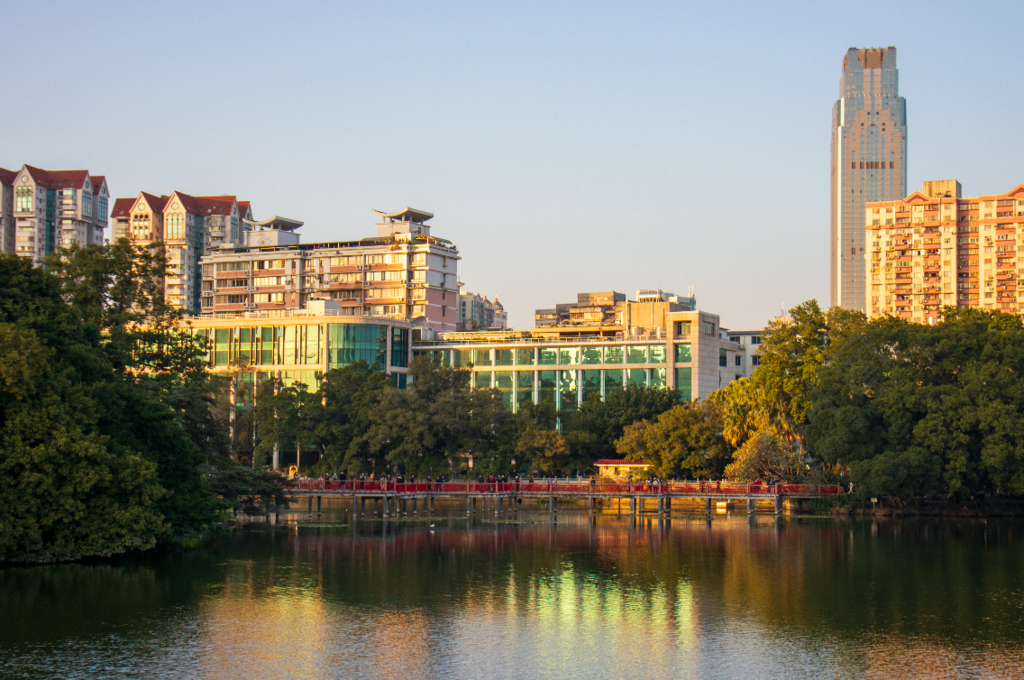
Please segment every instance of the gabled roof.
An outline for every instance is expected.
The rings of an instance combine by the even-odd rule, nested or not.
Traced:
[[[32,178],[36,185],[51,188],[53,187],[53,183],[47,171],[25,164],[23,168]]]
[[[162,212],[169,199],[167,196],[162,196],[158,197],[145,192],[140,192],[139,197],[133,200],[133,207],[136,201],[140,198],[144,198],[150,208],[154,212]]]
[[[62,171],[48,171],[49,178],[53,184],[53,188],[67,188],[82,189],[89,175],[88,170],[64,170]]]
[[[903,202],[908,202],[918,201],[929,202],[934,200],[920,191],[916,191],[905,198]]]
[[[105,182],[105,176],[93,176],[91,177],[93,188],[93,193],[97,195]]]
[[[112,211],[112,217],[116,218],[119,217],[126,217],[130,214],[131,210],[137,199],[133,198],[119,198],[115,200]]]
[[[1024,194],[1024,184],[1019,184],[1005,195],[1011,196],[1015,196],[1019,195]]]
[[[251,206],[250,201],[238,201],[239,214],[241,218],[246,219],[252,219]]]
[[[9,186],[13,185],[15,179],[17,175],[17,172],[1,168],[0,167],[0,184]]]

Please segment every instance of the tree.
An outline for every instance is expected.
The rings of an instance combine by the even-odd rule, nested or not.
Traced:
[[[167,495],[158,483],[156,466],[133,451],[114,444],[100,432],[96,403],[90,398],[88,386],[76,381],[75,375],[33,330],[0,322],[0,561],[48,562],[107,555],[151,547],[169,527],[155,506]],[[18,268],[6,257],[0,259],[0,281],[4,269]]]
[[[583,467],[591,465],[594,460],[614,457],[616,447],[615,443],[623,434],[626,427],[644,420],[651,420],[679,404],[681,393],[676,390],[669,390],[641,385],[629,385],[624,389],[607,395],[603,401],[595,396],[586,400],[577,411],[568,411],[560,414],[565,438],[575,457],[581,461]]]
[[[268,470],[255,470],[240,464],[232,463],[219,468],[211,468],[209,472],[211,487],[225,505],[235,512],[241,511],[250,516],[268,512],[274,508],[288,508],[289,502],[284,486],[284,480],[280,475]]]
[[[369,469],[373,454],[366,436],[373,424],[372,414],[379,404],[385,393],[395,390],[391,377],[362,361],[329,371],[322,381],[320,393],[323,407],[310,416],[308,427],[312,428],[314,440],[321,454],[320,460],[313,469],[314,473],[345,471],[355,473]]]
[[[784,482],[796,482],[802,473],[803,465],[799,451],[795,451],[791,444],[778,435],[768,430],[759,430],[733,454],[733,461],[725,468],[725,476],[731,480],[750,482],[760,479]]]
[[[497,391],[471,389],[469,385],[470,372],[464,369],[445,366],[437,359],[424,355],[414,358],[410,365],[410,373],[413,379],[405,390],[386,390],[371,415],[373,425],[368,435],[373,469],[385,461],[406,475],[427,476],[450,473],[463,467],[463,459],[468,455],[507,470],[511,464],[512,449],[505,445],[511,415]]]
[[[685,402],[659,415],[654,421],[644,420],[626,427],[623,435],[616,443],[616,451],[628,460],[644,460],[650,463],[655,474],[663,478],[671,478],[679,475],[710,478],[720,476],[729,458],[731,449],[721,434],[721,420],[714,406],[706,402]]]

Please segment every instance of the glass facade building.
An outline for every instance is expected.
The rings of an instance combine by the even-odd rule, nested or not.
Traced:
[[[205,340],[206,356],[212,373],[241,373],[246,382],[279,374],[286,384],[301,382],[311,387],[317,387],[325,371],[363,361],[396,376],[396,382],[403,387],[411,353],[409,325],[399,320],[383,319],[352,319],[331,315],[281,315],[268,318],[233,317],[226,319],[199,317],[191,319],[193,337]]]

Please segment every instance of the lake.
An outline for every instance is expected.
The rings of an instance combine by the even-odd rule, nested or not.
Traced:
[[[439,504],[430,517],[352,520],[344,502],[328,500],[322,517],[309,519],[305,509],[282,514],[278,523],[254,521],[192,549],[177,549],[101,563],[0,569],[0,675],[6,678],[64,677],[353,678],[1012,678],[1024,676],[1024,524],[1015,519],[843,519],[762,515],[680,515],[667,522],[564,509],[554,518],[538,506],[497,517],[491,512],[466,519],[465,506]]]

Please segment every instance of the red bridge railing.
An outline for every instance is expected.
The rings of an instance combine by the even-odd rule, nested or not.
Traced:
[[[638,496],[647,495],[689,496],[786,495],[815,496],[835,495],[844,492],[841,485],[753,484],[725,482],[604,483],[592,483],[588,481],[561,480],[524,482],[406,482],[350,480],[342,481],[310,479],[301,479],[290,483],[287,488],[294,491],[319,491],[341,493],[363,493],[472,495],[489,493],[551,495],[567,496],[608,495]]]

